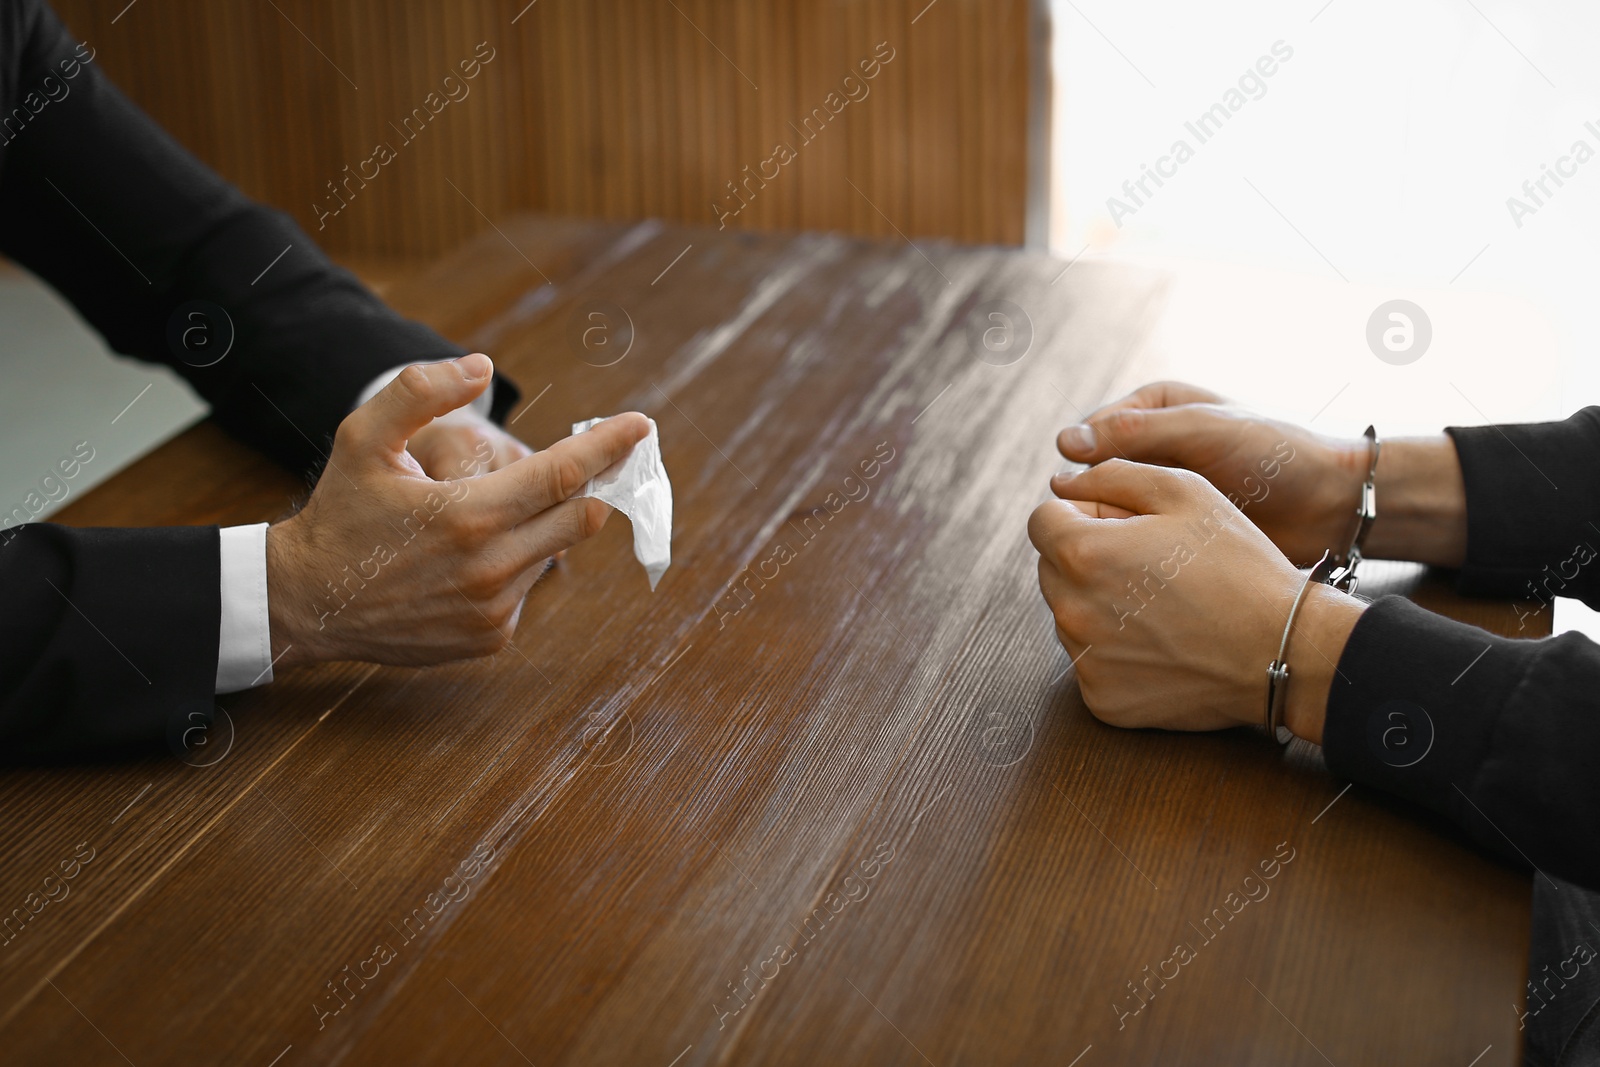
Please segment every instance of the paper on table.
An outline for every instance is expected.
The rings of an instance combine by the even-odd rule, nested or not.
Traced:
[[[656,422],[650,418],[648,435],[635,445],[629,455],[589,481],[575,497],[594,497],[628,516],[633,528],[635,557],[645,567],[652,593],[671,562],[671,541],[673,508],[671,485],[663,465]],[[583,432],[604,419],[595,418],[573,424],[573,435]]]

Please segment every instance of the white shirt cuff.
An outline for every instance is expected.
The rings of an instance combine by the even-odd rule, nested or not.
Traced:
[[[266,522],[253,525],[221,528],[220,532],[221,618],[216,686],[217,694],[247,689],[273,681],[268,606],[266,553]]]
[[[438,417],[435,421],[449,423],[467,421],[475,415],[487,421],[490,417],[494,387],[493,383],[469,404]],[[406,363],[395,367],[379,375],[362,391],[357,400],[356,407],[364,405],[393,380],[405,367],[420,364]]]

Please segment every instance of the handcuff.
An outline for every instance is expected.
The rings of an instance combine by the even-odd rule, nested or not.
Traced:
[[[1312,584],[1327,584],[1348,594],[1354,594],[1357,587],[1357,568],[1361,561],[1364,542],[1376,518],[1375,477],[1381,446],[1374,427],[1369,425],[1363,434],[1369,445],[1369,466],[1362,488],[1360,501],[1356,509],[1354,529],[1348,544],[1341,554],[1327,549],[1310,572],[1291,606],[1276,658],[1267,667],[1268,685],[1264,716],[1264,725],[1267,735],[1281,745],[1287,745],[1294,735],[1283,724],[1283,713],[1286,706],[1289,677],[1287,651],[1296,616]]]
[[[1356,510],[1355,527],[1348,545],[1343,553],[1333,557],[1334,569],[1326,581],[1343,592],[1354,595],[1357,585],[1356,569],[1362,558],[1362,547],[1376,516],[1375,495],[1375,476],[1381,448],[1374,426],[1369,425],[1363,433],[1368,442],[1370,458],[1368,470],[1362,489],[1360,502]]]

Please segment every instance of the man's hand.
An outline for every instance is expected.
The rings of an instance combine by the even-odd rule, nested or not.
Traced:
[[[1052,485],[1061,500],[1043,503],[1030,517],[1028,536],[1040,553],[1039,579],[1062,645],[1075,660],[1084,701],[1096,717],[1117,726],[1204,730],[1262,722],[1269,663],[1275,658],[1290,606],[1306,578],[1214,486],[1192,472],[1113,459]],[[1308,591],[1289,644],[1291,677],[1286,725],[1301,736],[1318,741],[1334,668],[1362,607],[1354,600],[1319,584]]]
[[[409,367],[339,426],[327,469],[303,510],[267,531],[267,556],[271,644],[279,665],[346,659],[418,666],[491,654],[511,641],[524,599],[549,556],[598,532],[611,510],[594,498],[568,499],[591,478],[622,458],[648,433],[648,421],[636,412],[618,416],[536,454],[502,459],[497,468],[473,478],[477,463],[493,464],[497,449],[484,437],[472,457],[459,457],[447,480],[431,478],[407,445],[434,418],[468,403],[489,385],[493,365],[485,355],[473,354],[454,361]]]
[[[429,477],[439,480],[469,476],[496,470],[534,454],[535,450],[471,408],[462,407],[441,418],[436,418],[410,437],[407,450],[418,462]],[[564,550],[553,555],[547,567],[566,557]]]
[[[438,480],[462,477],[464,468],[469,475],[497,470],[534,454],[534,450],[492,422],[464,408],[447,420],[436,419],[411,436],[407,449],[428,476]]]

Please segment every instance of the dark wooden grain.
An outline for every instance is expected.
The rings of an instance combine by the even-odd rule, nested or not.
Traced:
[[[562,436],[571,420],[636,407],[657,419],[678,505],[673,567],[651,595],[619,519],[535,588],[513,648],[488,661],[417,671],[345,665],[288,673],[264,689],[223,699],[238,736],[221,762],[4,772],[3,891],[17,902],[81,840],[98,850],[71,890],[0,952],[0,1048],[22,1063],[524,1063],[1065,1063],[1470,1063],[1515,1062],[1529,881],[1468,851],[1412,812],[1331,779],[1307,745],[1281,752],[1245,730],[1197,737],[1114,730],[1087,715],[1038,595],[1023,522],[1047,490],[1056,426],[1150,374],[1141,346],[1161,308],[1165,281],[1150,271],[973,248],[522,219],[392,289],[396,304],[495,358],[531,399],[512,428],[537,445]],[[245,522],[279,515],[302,488],[203,424],[74,504],[64,522]],[[1262,861],[1284,842],[1295,851],[1263,901],[1249,905],[1123,1028],[1114,1006]],[[981,362],[969,327],[992,298],[1021,305],[1037,331],[1031,351],[1009,367]],[[596,299],[623,307],[636,332],[626,359],[601,369],[577,358],[570,322]],[[1515,625],[1507,606],[1459,603],[1431,576],[1395,564],[1372,578],[1488,625]],[[337,1000],[327,992],[382,944],[393,957]],[[480,845],[494,854],[470,882],[445,881]],[[405,918],[440,890],[463,896],[406,928]],[[857,469],[882,446],[894,454],[869,481]],[[824,522],[812,508],[866,490]],[[761,571],[785,543],[795,558]]]

